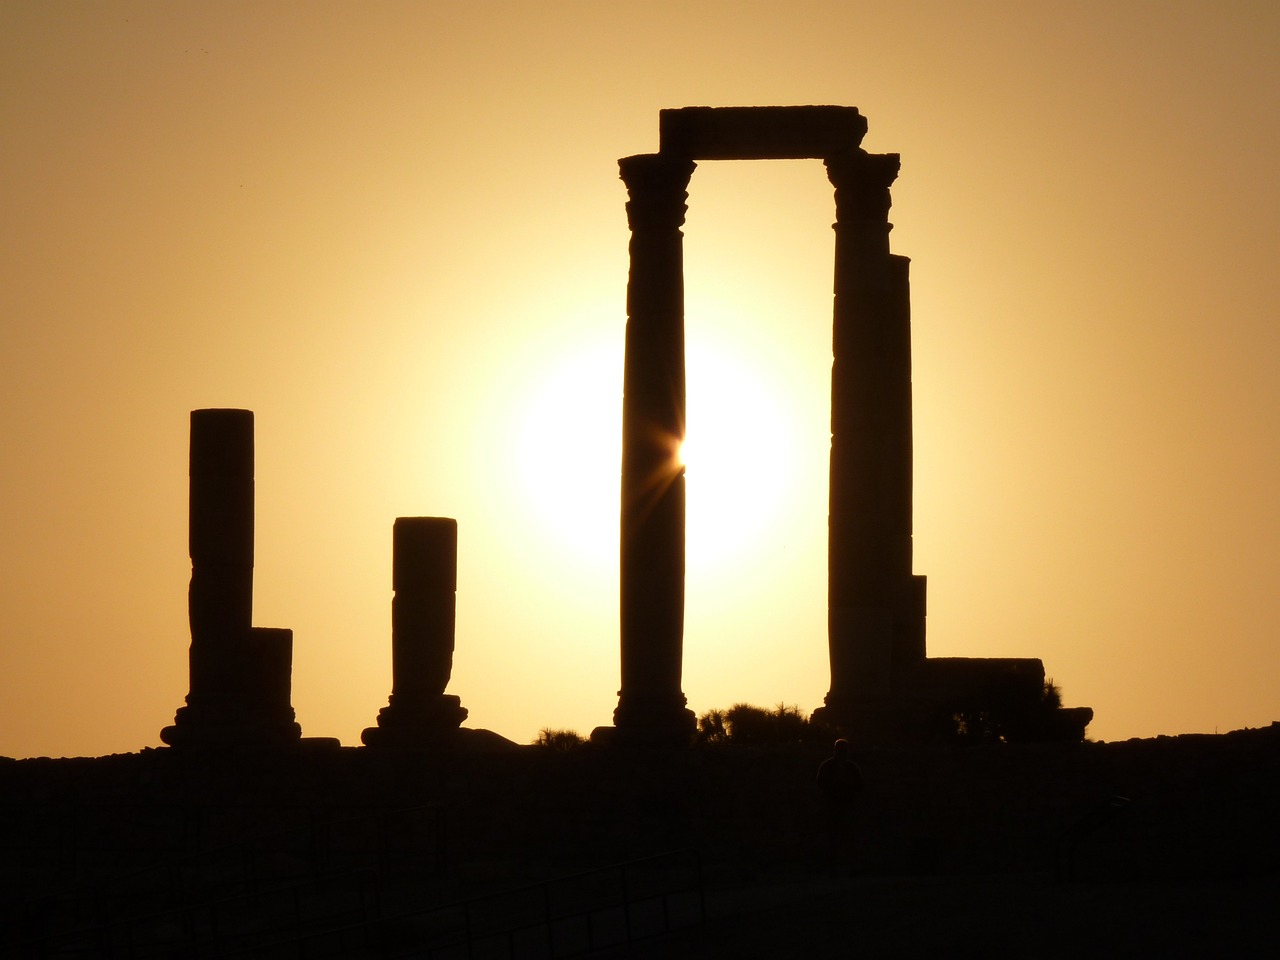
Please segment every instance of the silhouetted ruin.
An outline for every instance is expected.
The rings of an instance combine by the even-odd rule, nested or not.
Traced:
[[[694,741],[696,719],[681,688],[685,574],[685,475],[678,453],[685,425],[683,227],[689,179],[700,160],[821,159],[834,189],[835,223],[829,491],[828,596],[829,693],[812,718],[859,744],[915,742],[957,734],[988,739],[1082,739],[1091,709],[1062,710],[1036,658],[932,659],[925,654],[926,581],[912,566],[912,406],[909,259],[889,252],[890,187],[899,173],[899,156],[862,150],[867,122],[853,106],[693,108],[660,111],[660,151],[619,159],[631,235],[624,365],[620,521],[620,687],[613,725],[593,732],[596,742],[686,745]],[[197,410],[191,419],[191,693],[161,740],[173,746],[229,746],[289,743],[301,738],[290,702],[292,631],[252,627],[253,543],[253,419],[246,410]],[[401,517],[393,524],[393,693],[361,740],[368,746],[434,747],[454,739],[468,711],[445,690],[451,676],[456,606],[457,522],[450,518]]]
[[[980,716],[1001,703],[1032,713],[1045,695],[1044,669],[1038,659],[928,660],[925,651],[925,578],[912,573],[912,446],[909,260],[888,251],[890,188],[899,171],[898,154],[869,154],[859,146],[868,126],[856,108],[833,106],[688,108],[660,111],[660,152],[622,158],[618,165],[630,199],[626,208],[631,231],[624,376],[620,570],[621,684],[613,728],[598,728],[595,739],[650,743],[688,743],[696,724],[681,688],[685,559],[685,476],[677,455],[686,422],[682,234],[689,180],[699,160],[822,159],[835,190],[835,249],[829,517],[828,631],[831,688],[816,716],[862,743],[920,739],[967,712]],[[1056,734],[1080,738],[1092,712],[1083,708],[1063,715]]]
[[[191,412],[190,447],[189,546],[192,569],[189,591],[190,651],[190,690],[172,725],[161,730],[161,741],[176,747],[217,747],[282,744],[297,741],[302,735],[291,704],[292,630],[252,627],[254,544],[254,428],[252,411],[233,409],[204,409]]]
[[[393,529],[392,669],[393,686],[388,705],[379,712],[377,726],[363,730],[362,742],[369,746],[419,747],[432,745],[458,728],[469,712],[460,706],[460,698],[443,693],[451,677],[455,630],[457,551],[457,525],[455,519],[430,517],[396,518]]]
[[[1254,956],[1276,939],[1270,914],[1280,850],[1280,722],[1267,729],[1108,743],[1008,743],[998,748],[920,749],[943,728],[968,740],[1081,741],[1090,709],[1061,710],[1039,659],[928,658],[925,643],[925,578],[912,573],[912,435],[908,259],[889,253],[887,215],[899,158],[860,150],[866,123],[853,107],[663,110],[660,153],[620,160],[631,232],[621,486],[621,687],[614,723],[585,742],[570,732],[545,730],[539,744],[517,745],[487,731],[461,728],[469,712],[447,693],[455,646],[458,528],[451,517],[399,517],[393,522],[392,693],[359,747],[307,750],[290,703],[292,631],[253,627],[254,419],[250,410],[193,410],[190,453],[190,694],[160,738],[173,748],[94,758],[0,760],[0,956],[557,956],[769,956],[887,955]],[[695,159],[822,158],[836,195],[829,523],[829,694],[810,720],[781,703],[774,713],[742,704],[707,714],[700,743],[681,688],[685,512],[683,471],[675,455],[684,431],[683,216]],[[857,776],[825,796],[815,776],[830,753],[832,727],[858,745]],[[682,749],[599,749],[598,743],[673,745]]]

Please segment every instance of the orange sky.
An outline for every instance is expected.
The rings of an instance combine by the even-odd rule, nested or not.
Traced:
[[[89,755],[151,747],[186,693],[186,432],[191,408],[240,405],[257,414],[256,624],[295,630],[293,701],[305,733],[356,743],[390,692],[390,529],[396,515],[451,515],[460,523],[458,637],[452,686],[475,725],[527,742],[546,726],[587,730],[610,721],[618,684],[616,527],[618,424],[627,232],[616,158],[657,149],[657,110],[693,104],[856,104],[870,121],[867,149],[903,155],[893,203],[893,250],[913,258],[917,572],[929,576],[928,646],[932,656],[1040,656],[1069,704],[1095,707],[1095,739],[1235,729],[1279,720],[1280,385],[1277,152],[1280,147],[1280,7],[1259,3],[116,3],[0,4],[0,526],[0,756]],[[684,689],[696,712],[738,701],[818,707],[825,692],[825,450],[833,204],[820,163],[701,164],[692,181],[686,247],[690,355],[690,568]],[[743,482],[765,440],[770,468]]]

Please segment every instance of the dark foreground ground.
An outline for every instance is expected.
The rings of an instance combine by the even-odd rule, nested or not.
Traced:
[[[1045,877],[996,875],[975,877],[900,877],[794,882],[737,892],[711,891],[706,924],[641,944],[616,956],[664,958],[731,957],[923,957],[954,958],[1159,958],[1274,957],[1280,941],[1275,929],[1276,885],[1272,883],[1142,882],[1079,882],[1063,886]]]
[[[1280,725],[1268,729],[1112,743],[882,750],[857,756],[869,783],[846,843],[824,815],[812,785],[825,745],[716,746],[675,753],[625,753],[589,747],[562,754],[476,734],[457,750],[412,755],[325,747],[207,757],[184,756],[168,749],[95,759],[0,761],[0,956],[383,956],[888,957],[1275,956],[1280,944],[1272,916],[1280,887]]]

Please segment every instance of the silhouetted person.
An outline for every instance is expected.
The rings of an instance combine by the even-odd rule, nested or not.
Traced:
[[[856,806],[866,784],[862,771],[849,755],[849,742],[842,738],[835,740],[833,754],[819,766],[816,779],[827,836],[827,854],[832,865],[836,867],[848,865],[851,859],[855,830]]]

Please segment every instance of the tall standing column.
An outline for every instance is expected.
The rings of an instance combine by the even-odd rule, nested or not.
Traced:
[[[685,421],[684,301],[682,232],[688,181],[696,165],[691,160],[650,153],[619,160],[621,176],[628,189],[627,217],[631,231],[626,330],[622,435],[620,561],[621,686],[614,721],[621,739],[639,742],[688,742],[697,724],[681,690],[685,563],[685,475],[679,456]]]
[[[251,628],[254,555],[254,424],[253,411],[237,409],[204,409],[191,411],[189,502],[189,552],[192,566],[188,604],[191,635],[189,704],[193,706],[217,705],[240,699],[244,677],[238,649],[246,643]]]
[[[842,722],[889,695],[896,669],[916,657],[917,640],[922,640],[922,579],[912,577],[912,457],[910,324],[907,285],[907,259],[889,254],[889,188],[899,172],[898,155],[874,155],[858,150],[825,161],[836,199],[829,533],[829,582],[828,621],[832,682],[826,701],[829,718]]]

